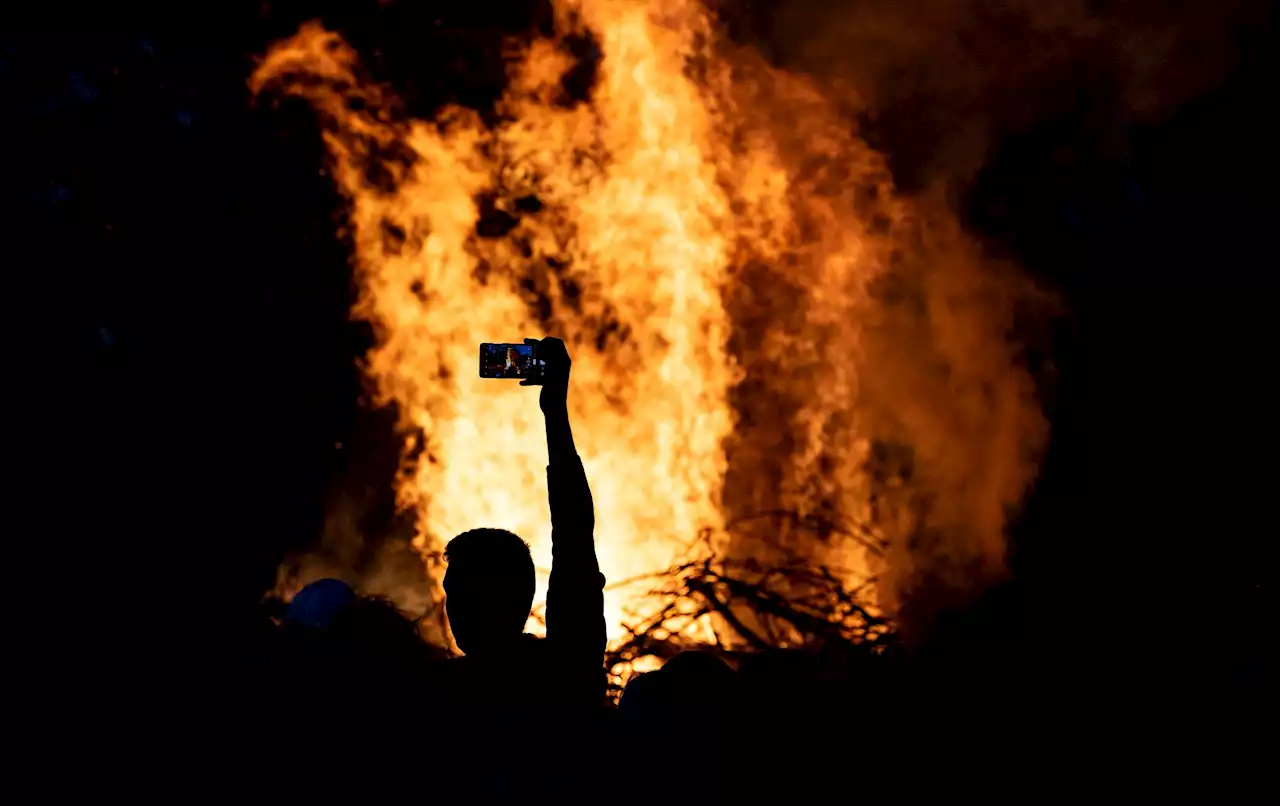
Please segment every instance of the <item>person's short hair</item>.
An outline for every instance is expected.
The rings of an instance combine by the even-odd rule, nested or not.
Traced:
[[[417,650],[422,642],[415,619],[404,612],[390,599],[384,596],[361,596],[336,615],[329,627],[345,646],[371,654],[390,655],[408,655]]]
[[[521,575],[527,573],[533,579],[534,568],[529,545],[517,535],[507,530],[494,528],[478,528],[461,533],[451,540],[444,549],[444,558],[451,568],[459,565],[468,566],[474,563],[491,568],[494,572]]]

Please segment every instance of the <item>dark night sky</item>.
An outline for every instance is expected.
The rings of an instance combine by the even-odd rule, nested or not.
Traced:
[[[336,195],[318,169],[321,149],[304,108],[252,109],[244,85],[252,54],[316,13],[314,4],[274,4],[265,18],[256,4],[225,3],[197,28],[152,19],[75,33],[44,25],[6,26],[0,60],[10,146],[8,279],[17,518],[6,534],[25,643],[22,670],[77,693],[54,709],[112,708],[158,686],[191,684],[165,671],[197,658],[211,678],[284,551],[314,538],[327,485],[344,470],[343,443],[357,430],[360,381],[352,362],[369,335],[345,318],[350,292],[344,252],[333,231]],[[1155,119],[1130,124],[1120,153],[1090,137],[1091,104],[1008,135],[966,189],[966,218],[974,232],[1062,289],[1074,311],[1056,345],[1063,378],[1054,402],[1054,440],[1045,474],[1016,535],[1019,582],[1042,618],[1088,620],[1080,655],[1111,657],[1108,671],[1123,672],[1181,624],[1218,630],[1215,643],[1181,642],[1182,665],[1231,677],[1260,640],[1260,609],[1273,592],[1260,560],[1274,450],[1271,333],[1274,321],[1277,123],[1262,112],[1274,99],[1272,31],[1258,27],[1240,35],[1238,64],[1222,82]],[[413,85],[410,106],[493,97],[502,85],[490,55],[503,35],[541,20],[535,6],[500,22],[477,4],[449,4],[440,26],[379,28],[368,4],[329,4],[357,43],[382,43],[387,74],[444,75]],[[85,684],[86,663],[102,668]],[[141,671],[123,658],[148,658]]]

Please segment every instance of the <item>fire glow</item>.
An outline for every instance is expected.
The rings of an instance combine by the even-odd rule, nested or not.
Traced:
[[[364,79],[358,56],[338,35],[312,23],[268,51],[250,80],[253,91],[304,96],[319,113],[332,175],[346,199],[359,297],[354,314],[374,324],[379,341],[366,360],[382,404],[396,404],[407,438],[397,498],[417,515],[416,546],[429,561],[451,536],[479,525],[510,529],[529,541],[539,572],[550,568],[545,446],[535,390],[476,377],[476,346],[550,334],[565,338],[574,360],[570,412],[597,506],[597,555],[612,582],[668,568],[700,533],[724,534],[725,552],[754,550],[725,527],[757,513],[783,510],[858,525],[861,541],[830,535],[790,546],[847,570],[850,579],[902,580],[923,562],[911,538],[927,526],[945,534],[948,558],[997,574],[1002,564],[1003,507],[1020,496],[1035,466],[1022,456],[1044,433],[1028,383],[1001,343],[1004,308],[977,301],[970,312],[951,304],[973,290],[967,264],[917,272],[921,313],[903,313],[872,293],[910,248],[918,217],[910,201],[895,195],[883,158],[865,145],[811,80],[770,67],[754,51],[727,42],[699,0],[555,0],[558,36],[512,45],[508,87],[491,125],[464,107],[443,109],[434,120],[401,119],[391,90]],[[576,65],[563,38],[590,35],[602,54],[588,99],[563,104],[562,78]],[[622,636],[629,611],[645,606],[645,591],[623,587],[606,591],[610,638]],[[910,444],[912,469],[892,466],[878,445]],[[502,232],[478,233],[486,198],[506,222]],[[983,467],[967,474],[948,458],[965,452]],[[896,590],[883,584],[880,602],[891,607]],[[928,369],[940,354],[950,362],[941,374]],[[950,353],[992,355],[966,363]],[[989,404],[971,406],[978,385]],[[917,506],[927,490],[929,514]]]

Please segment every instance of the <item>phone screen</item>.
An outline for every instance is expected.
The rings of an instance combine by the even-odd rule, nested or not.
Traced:
[[[505,378],[520,379],[535,378],[539,376],[541,364],[537,359],[535,346],[521,343],[481,343],[479,353],[479,374],[481,378]]]

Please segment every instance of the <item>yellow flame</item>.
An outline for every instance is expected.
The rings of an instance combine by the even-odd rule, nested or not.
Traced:
[[[335,180],[347,198],[360,295],[355,314],[376,324],[379,341],[366,362],[383,402],[396,404],[407,433],[422,433],[425,444],[408,444],[399,501],[418,512],[418,548],[428,555],[461,530],[482,526],[507,528],[529,540],[539,569],[550,565],[544,441],[534,390],[476,376],[477,344],[551,334],[566,339],[574,359],[570,412],[597,508],[597,548],[604,574],[613,581],[667,568],[697,533],[764,509],[821,512],[866,525],[888,545],[916,527],[905,504],[890,512],[867,467],[871,441],[886,420],[863,376],[876,335],[891,319],[869,302],[868,285],[887,271],[912,222],[908,205],[895,197],[882,159],[861,142],[808,79],[769,68],[758,55],[721,41],[706,7],[694,0],[556,0],[560,35],[589,33],[603,54],[589,99],[571,106],[560,102],[563,75],[575,64],[560,39],[535,39],[516,52],[496,124],[486,125],[471,109],[447,108],[433,121],[397,119],[393,94],[361,76],[356,55],[338,36],[312,23],[269,51],[250,81],[255,93],[270,87],[306,97],[320,113]],[[885,386],[928,409],[948,406],[927,375]],[[614,639],[641,596],[620,589],[606,594],[607,620]],[[860,544],[827,542],[821,550],[862,574],[875,569]],[[953,425],[919,419],[951,451],[974,424],[961,416]],[[508,230],[483,237],[477,231],[484,196],[508,216]],[[1021,478],[984,494],[987,508],[1021,494]],[[889,367],[925,350],[912,348],[884,360]]]

